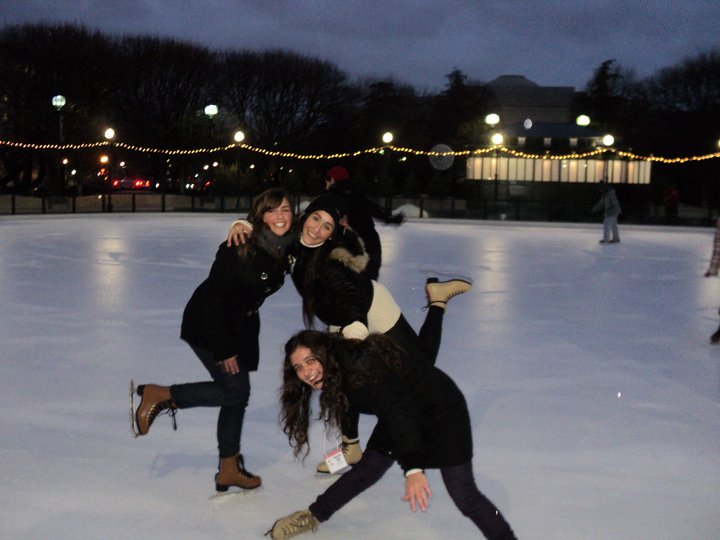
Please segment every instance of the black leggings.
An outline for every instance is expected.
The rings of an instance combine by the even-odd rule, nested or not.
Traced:
[[[240,443],[245,411],[249,400],[250,390],[249,372],[241,367],[237,374],[231,375],[223,371],[220,363],[216,361],[211,351],[191,346],[193,350],[213,378],[213,381],[179,384],[170,386],[171,396],[178,409],[197,407],[220,407],[217,424],[217,434],[219,457],[224,458],[231,457],[238,454],[240,450]]]
[[[511,528],[494,504],[478,490],[474,479],[471,461],[458,466],[446,467],[440,469],[443,480],[450,496],[462,514],[472,520],[488,540],[514,540],[515,538]],[[332,515],[355,497],[377,482],[381,478],[394,462],[393,458],[369,448],[364,454],[361,460],[349,471],[345,473],[310,505],[309,510],[321,522],[327,521]]]

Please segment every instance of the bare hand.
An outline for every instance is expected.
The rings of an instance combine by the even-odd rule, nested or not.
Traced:
[[[221,363],[221,367],[224,372],[231,375],[237,374],[239,371],[239,365],[237,359],[237,355],[236,355],[222,361]]]
[[[412,512],[416,512],[416,504],[423,513],[429,506],[429,500],[432,496],[430,488],[424,473],[419,472],[406,477],[406,492],[402,499],[405,501],[409,502],[410,508]]]
[[[245,244],[252,234],[253,230],[240,222],[235,222],[228,232],[227,241],[227,247],[231,247],[233,245],[238,246],[242,244]]]

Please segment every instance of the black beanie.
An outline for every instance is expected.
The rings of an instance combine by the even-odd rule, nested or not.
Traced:
[[[303,221],[313,212],[320,210],[327,212],[333,219],[336,227],[340,225],[340,220],[348,214],[348,208],[346,202],[340,197],[336,195],[328,193],[320,195],[310,202],[304,213]]]

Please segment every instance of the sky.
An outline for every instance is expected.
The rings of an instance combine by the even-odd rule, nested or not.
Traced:
[[[462,274],[473,279],[473,290],[449,301],[438,364],[462,389],[470,411],[474,443],[473,466],[478,487],[498,506],[521,540],[713,540],[720,529],[720,346],[709,345],[709,336],[717,329],[720,279],[703,277],[712,251],[713,229],[620,225],[621,244],[599,245],[601,224],[556,224],[429,219],[409,219],[401,227],[379,226],[385,257],[379,278],[393,294],[411,325],[418,329],[425,316],[423,286],[428,275]],[[260,366],[251,377],[252,391],[243,427],[242,449],[248,469],[264,478],[260,490],[216,496],[213,477],[216,470],[215,408],[178,410],[176,432],[167,416],[159,416],[147,437],[130,436],[129,382],[167,384],[207,380],[207,373],[179,334],[183,306],[209,270],[218,244],[223,240],[233,214],[113,214],[0,216],[0,464],[0,538],[19,540],[135,539],[172,540],[260,539],[277,518],[305,508],[336,479],[314,475],[315,462],[335,441],[313,423],[310,456],[304,464],[296,462],[277,421],[283,343],[302,326],[300,299],[290,280],[261,307]],[[433,497],[428,512],[413,514],[402,500],[404,477],[394,465],[382,480],[321,525],[311,539],[442,540],[479,537],[476,529],[451,503],[437,470],[427,471]],[[359,427],[364,445],[375,422],[363,415]]]
[[[0,25],[33,22],[80,24],[109,33],[167,36],[225,50],[247,50],[286,49],[331,62],[354,79],[391,77],[422,91],[436,92],[444,89],[447,74],[458,68],[472,80],[485,83],[505,74],[521,75],[543,86],[571,86],[581,91],[601,63],[612,58],[642,79],[694,55],[720,45],[718,0],[693,0],[685,3],[675,0],[608,0],[602,1],[574,0],[492,1],[468,0],[55,0],[4,0],[0,4]]]

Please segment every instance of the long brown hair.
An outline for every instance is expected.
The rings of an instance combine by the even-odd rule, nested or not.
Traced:
[[[285,190],[281,188],[271,188],[256,196],[253,200],[248,216],[248,220],[255,229],[264,226],[263,217],[266,212],[274,209],[281,205],[284,198],[291,202],[290,198]]]
[[[266,226],[263,220],[264,214],[269,211],[279,207],[284,199],[291,203],[290,198],[285,190],[281,188],[271,188],[261,193],[254,198],[247,219],[251,224],[254,231],[258,232]],[[256,236],[252,235],[246,242],[235,247],[238,254],[242,256],[247,257],[255,252],[249,248],[257,245]]]

